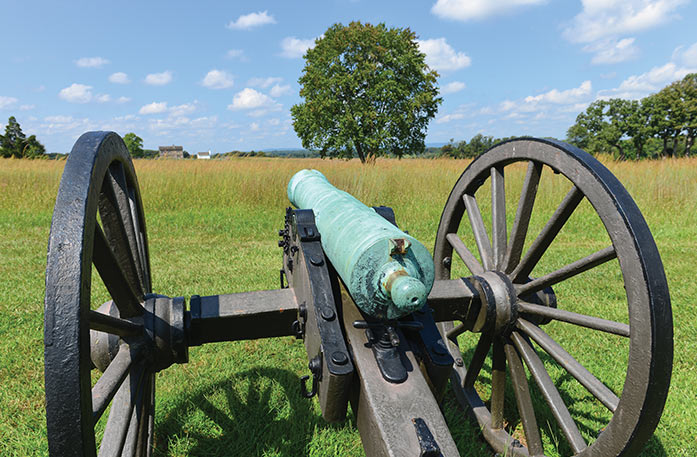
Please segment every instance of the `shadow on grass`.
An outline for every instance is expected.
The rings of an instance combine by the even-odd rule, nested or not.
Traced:
[[[191,456],[258,456],[262,455],[285,456],[299,456],[308,454],[308,444],[313,436],[325,429],[340,429],[354,426],[350,411],[347,422],[329,425],[315,410],[313,401],[301,397],[298,376],[290,370],[270,368],[259,368],[236,374],[229,379],[208,385],[167,405],[163,418],[157,421],[155,433],[155,455],[178,455],[182,452]]]

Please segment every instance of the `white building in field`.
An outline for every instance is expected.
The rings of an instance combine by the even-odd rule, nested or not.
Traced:
[[[207,160],[211,158],[211,152],[210,150],[206,152],[201,152],[197,153],[197,159],[205,159]]]

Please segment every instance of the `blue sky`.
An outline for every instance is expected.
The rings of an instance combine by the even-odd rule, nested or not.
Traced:
[[[206,2],[155,1],[137,2],[54,1],[24,2],[2,0],[0,4],[0,38],[2,59],[0,75],[0,128],[11,114],[17,118],[26,134],[36,134],[50,152],[68,152],[79,135],[88,130],[114,130],[122,135],[132,130],[144,139],[147,149],[166,144],[180,144],[191,153],[210,149],[214,152],[301,146],[292,126],[289,108],[300,101],[298,80],[304,64],[303,53],[331,24],[356,20],[409,28],[417,34],[430,66],[438,71],[444,101],[429,128],[427,142],[467,139],[479,132],[499,137],[517,135],[563,137],[579,112],[595,99],[613,97],[640,98],[697,69],[697,5],[689,0],[433,0],[421,2],[346,0],[304,1]]]

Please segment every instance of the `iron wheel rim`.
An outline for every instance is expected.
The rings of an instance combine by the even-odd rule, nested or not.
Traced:
[[[119,455],[123,448],[132,446],[137,455],[151,455],[155,378],[148,366],[147,344],[143,344],[145,333],[141,331],[144,312],[143,303],[151,290],[149,256],[144,214],[138,183],[130,156],[121,138],[113,132],[87,132],[77,140],[66,163],[54,210],[48,247],[44,322],[46,415],[49,450],[51,455],[96,456],[95,424],[107,407],[112,405],[99,455]],[[93,388],[91,378],[90,335],[96,328],[117,330],[119,348],[115,358]],[[124,320],[118,316],[107,322],[97,322],[91,306],[91,286],[93,261],[109,292]],[[117,252],[121,257],[116,261],[122,276],[104,274],[98,269],[109,263],[100,253],[104,253],[105,241],[110,253]],[[128,397],[133,402],[127,416],[120,417],[114,405]],[[119,422],[127,422],[125,438],[110,438],[115,430],[120,433]],[[125,374],[117,372],[115,360],[126,361]],[[135,295],[126,300],[122,291],[129,288]],[[132,386],[137,387],[132,393],[125,392]],[[111,243],[119,239],[119,249]],[[104,444],[111,439],[117,446]],[[111,203],[111,212],[103,209]]]

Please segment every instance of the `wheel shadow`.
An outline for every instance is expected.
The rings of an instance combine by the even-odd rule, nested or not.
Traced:
[[[461,454],[468,447],[472,447],[471,438],[474,436],[487,447],[489,452],[494,455],[479,430],[475,417],[468,409],[463,410],[455,397],[452,386],[448,385],[443,407],[448,425],[454,436],[463,435],[462,439],[455,439]],[[552,455],[568,456],[573,454],[561,428],[559,427],[553,414],[533,379],[528,374],[528,383],[537,421],[541,432],[549,437],[557,453]],[[584,437],[597,437],[600,431],[587,425],[598,421],[607,424],[607,420],[597,417],[583,409],[581,405],[586,402],[598,402],[590,393],[582,396],[572,395],[563,389],[558,389],[561,398],[574,419],[579,430]],[[509,372],[507,367],[504,407],[505,429],[524,442],[524,435]],[[669,457],[660,439],[654,434],[648,441],[639,455],[641,457]],[[486,360],[477,380],[486,385],[491,384],[491,352]],[[557,386],[576,381],[571,375],[565,372],[556,382]],[[468,422],[464,427],[470,426],[478,431],[474,434],[468,432],[456,434],[454,428],[462,428],[463,422]],[[545,364],[556,364],[550,356],[539,349],[538,354]],[[474,347],[470,347],[461,353],[468,364],[474,354]],[[491,406],[487,394],[481,398],[488,409]],[[462,455],[470,455],[466,452]]]
[[[328,424],[315,409],[314,401],[302,398],[297,375],[289,370],[270,368],[256,368],[235,375],[228,379],[208,385],[167,405],[163,418],[157,420],[155,430],[155,456],[162,456],[183,453],[193,456],[253,456],[268,455],[294,457],[308,454],[308,444],[314,435],[323,429],[338,429],[354,426],[352,415],[349,411],[347,421],[337,424]]]

